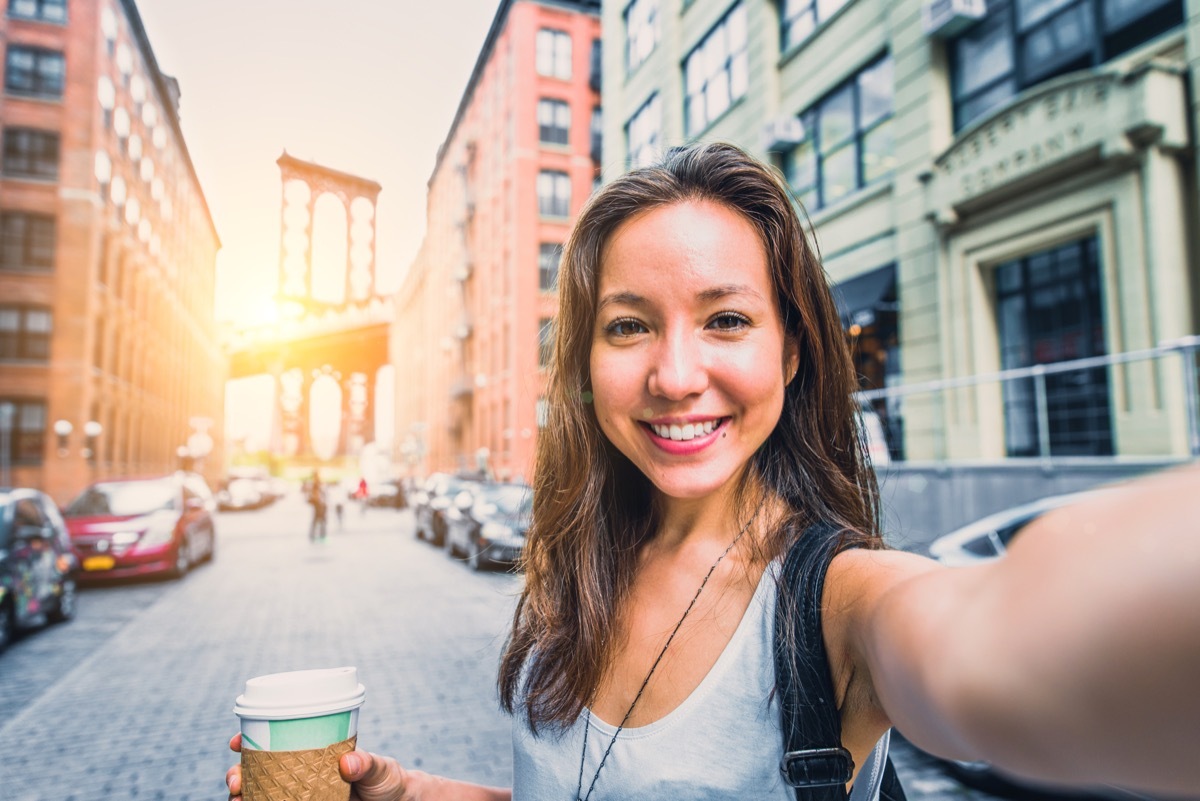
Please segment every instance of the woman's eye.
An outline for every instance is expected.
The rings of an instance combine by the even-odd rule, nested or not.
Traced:
[[[605,329],[606,333],[619,337],[628,337],[641,333],[646,330],[640,323],[635,320],[627,318],[623,318],[614,321],[607,325]]]
[[[740,329],[749,325],[749,319],[740,314],[729,312],[716,315],[709,323],[709,327],[723,331],[735,331]]]

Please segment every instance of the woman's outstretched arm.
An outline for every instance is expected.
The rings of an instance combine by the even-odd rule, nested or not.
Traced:
[[[1027,526],[1004,558],[980,567],[940,569],[907,554],[851,552],[838,557],[830,568],[840,574],[831,619],[841,622],[849,661],[866,675],[872,704],[918,745],[949,757],[985,758],[1004,769],[1035,779],[1081,784],[1109,783],[1168,793],[1194,793],[1200,786],[1200,688],[1200,466],[1193,465],[1132,483],[1050,513]]]

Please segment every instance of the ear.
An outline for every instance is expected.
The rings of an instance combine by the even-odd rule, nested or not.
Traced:
[[[798,370],[799,360],[799,346],[798,337],[794,334],[785,334],[784,349],[784,378],[785,386],[789,385],[795,377]]]

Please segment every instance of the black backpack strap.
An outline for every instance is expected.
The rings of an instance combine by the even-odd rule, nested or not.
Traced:
[[[811,526],[794,543],[785,558],[781,573],[775,621],[775,663],[777,692],[780,704],[784,752],[780,767],[785,783],[794,788],[797,801],[847,801],[846,785],[854,775],[854,761],[841,742],[841,720],[823,636],[821,605],[827,568],[839,550],[840,530],[827,522]],[[885,757],[879,784],[881,801],[905,801],[905,795],[889,756]],[[861,775],[855,785],[864,784]]]
[[[834,695],[833,682],[823,638],[821,618],[821,601],[827,568],[837,551],[838,529],[826,523],[819,523],[806,530],[790,549],[784,561],[780,580],[775,622],[775,669],[785,752],[780,767],[785,783],[795,788],[797,801],[846,801],[845,787],[853,775],[854,765],[850,754],[841,744],[840,716]]]

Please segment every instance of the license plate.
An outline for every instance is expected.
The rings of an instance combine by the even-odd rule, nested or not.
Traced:
[[[110,556],[92,556],[84,559],[82,567],[86,571],[92,571],[109,570],[113,568],[115,564],[114,558]]]

